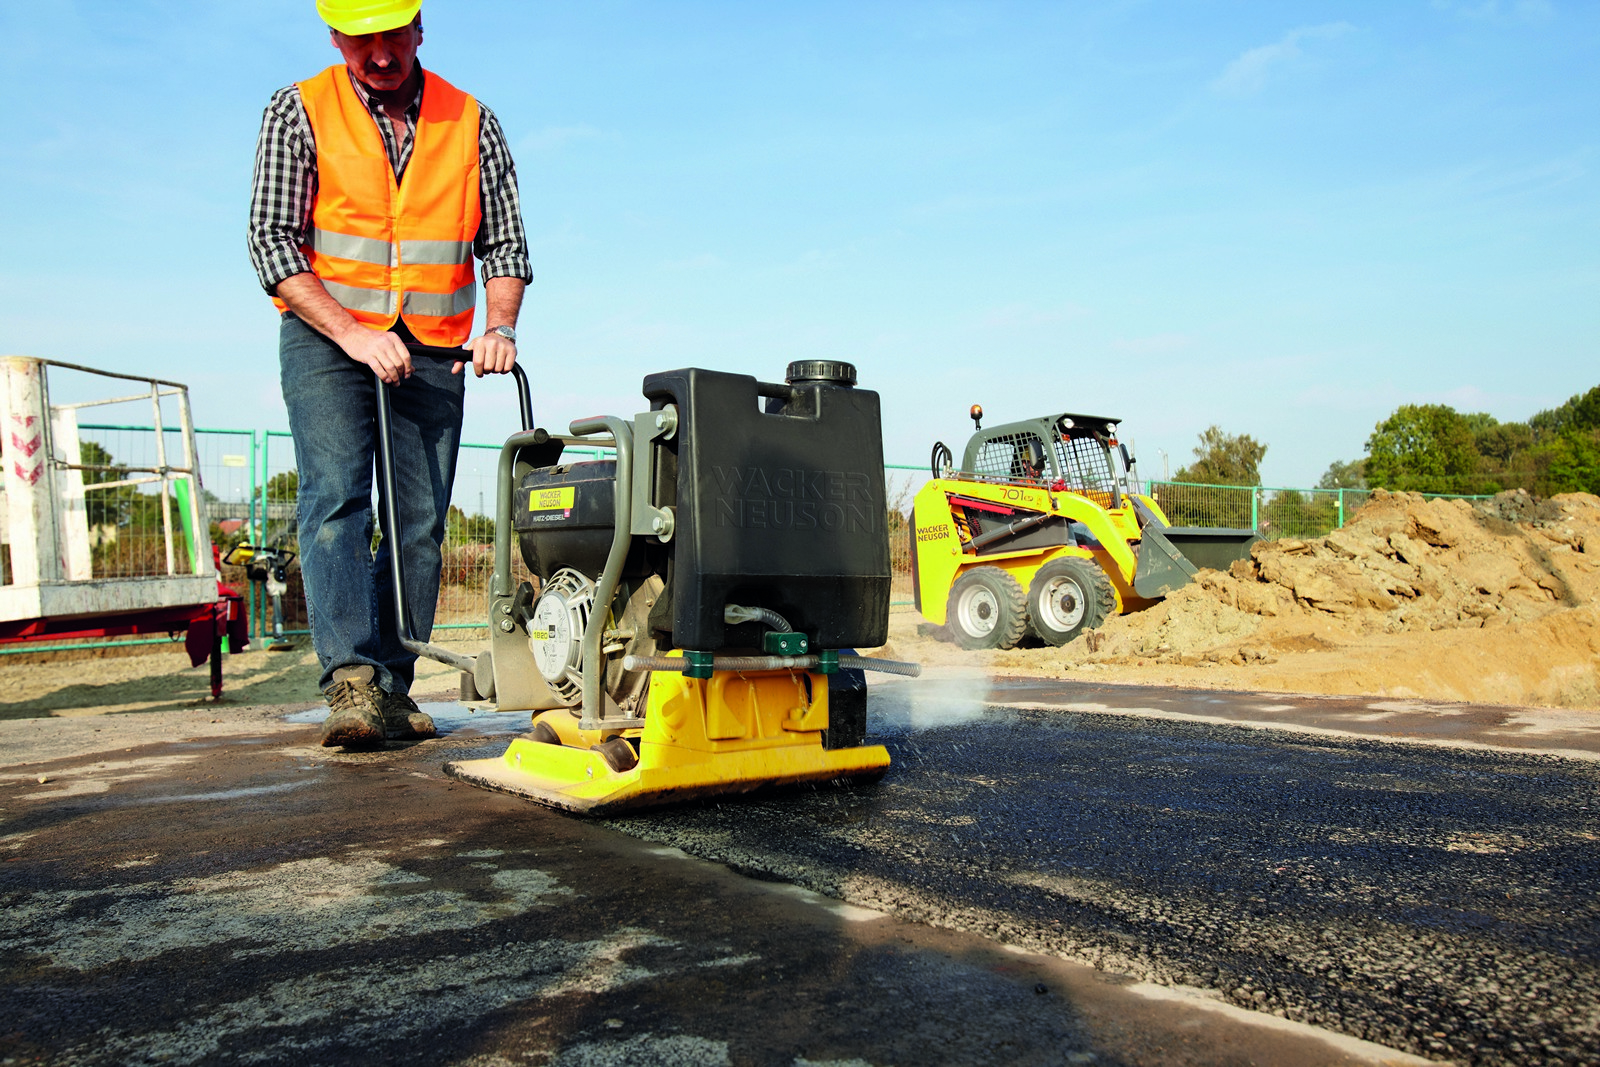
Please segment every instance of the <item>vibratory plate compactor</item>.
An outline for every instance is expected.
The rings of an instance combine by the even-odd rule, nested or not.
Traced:
[[[865,744],[868,669],[915,677],[917,665],[856,656],[855,649],[883,645],[887,635],[891,577],[878,395],[855,387],[855,367],[838,361],[791,363],[784,384],[691,368],[649,375],[643,382],[647,413],[574,421],[567,436],[526,428],[506,441],[500,457],[494,573],[488,599],[490,647],[473,660],[406,638],[413,650],[462,666],[462,698],[492,701],[499,711],[533,710],[532,729],[497,758],[448,763],[444,771],[459,780],[579,813],[598,814],[785,784],[880,777],[890,764],[885,747]],[[563,447],[578,443],[612,448],[615,457],[561,463]],[[510,555],[513,536],[537,584],[512,580]],[[531,424],[524,385],[524,426]]]

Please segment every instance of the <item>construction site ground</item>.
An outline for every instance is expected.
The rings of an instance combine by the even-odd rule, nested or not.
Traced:
[[[928,664],[924,679],[875,683],[868,731],[896,761],[881,784],[694,805],[600,823],[576,820],[443,779],[445,760],[497,753],[527,719],[449,704],[455,672],[424,663],[415,692],[433,697],[443,737],[361,756],[318,748],[316,670],[308,651],[230,656],[223,704],[176,648],[139,655],[12,657],[0,663],[0,893],[8,919],[0,938],[0,1058],[18,1062],[443,1062],[480,1064],[1337,1063],[1583,1063],[1600,1061],[1600,733],[1595,612],[1600,500],[1500,501],[1481,507],[1384,496],[1331,538],[1260,545],[1252,559],[1065,647],[965,653],[907,609],[894,612],[886,654]]]

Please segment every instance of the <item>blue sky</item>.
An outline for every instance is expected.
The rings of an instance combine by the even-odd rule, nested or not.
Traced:
[[[974,401],[995,421],[1066,410],[1123,416],[1147,477],[1181,465],[1208,424],[1267,442],[1266,483],[1310,485],[1333,460],[1356,458],[1374,424],[1402,403],[1438,402],[1518,420],[1600,383],[1600,4],[1537,0],[1298,3],[527,3],[426,0],[423,61],[494,108],[516,154],[535,275],[521,325],[541,423],[636,410],[644,374],[689,364],[777,378],[794,357],[847,358],[884,398],[886,452],[891,462],[921,463],[936,437],[960,448]],[[11,104],[0,117],[0,349],[189,382],[200,426],[284,428],[277,378],[275,317],[247,264],[243,226],[259,113],[273,90],[338,60],[309,0],[24,3],[0,2],[0,81]],[[468,438],[490,442],[514,427],[510,391],[489,380],[472,383]]]

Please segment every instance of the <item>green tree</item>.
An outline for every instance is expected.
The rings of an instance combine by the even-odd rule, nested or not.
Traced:
[[[92,527],[125,526],[131,521],[134,504],[135,487],[127,486],[104,490],[87,489],[92,485],[119,480],[127,476],[126,468],[117,465],[111,453],[98,442],[86,440],[80,442],[79,462],[84,466],[108,469],[81,470],[81,478],[86,488],[85,503],[88,524]]]
[[[1489,427],[1475,431],[1474,442],[1476,450],[1492,467],[1503,468],[1510,466],[1518,455],[1529,450],[1535,441],[1531,427],[1525,423],[1505,423],[1497,423]]]
[[[1571,397],[1567,402],[1554,409],[1539,412],[1529,420],[1529,425],[1536,439],[1541,441],[1572,431],[1600,429],[1600,386],[1596,386],[1583,394]]]
[[[447,509],[446,544],[489,544],[494,542],[494,519],[488,516],[480,515],[467,516],[461,508],[453,504]]]
[[[1600,386],[1596,386],[1555,408],[1537,413],[1527,423],[1533,443],[1516,459],[1525,469],[1522,483],[1540,496],[1577,491],[1600,493]]]
[[[1366,477],[1369,485],[1396,490],[1447,493],[1474,492],[1478,483],[1479,457],[1471,421],[1446,405],[1403,405],[1377,426],[1367,442]]]
[[[1230,435],[1213,425],[1199,435],[1199,445],[1193,450],[1195,461],[1177,471],[1173,481],[1212,485],[1257,486],[1261,484],[1259,466],[1269,446],[1257,442],[1247,434]]]
[[[1333,461],[1318,482],[1316,488],[1329,490],[1350,489],[1367,489],[1365,473],[1365,458],[1351,461]]]
[[[1247,435],[1231,435],[1213,425],[1199,435],[1199,444],[1194,450],[1195,461],[1175,472],[1174,481],[1199,486],[1255,487],[1260,485],[1259,465],[1268,448]],[[1249,527],[1254,513],[1253,488],[1201,489],[1183,486],[1169,486],[1162,489],[1156,497],[1174,526],[1198,526]]]
[[[1530,453],[1533,469],[1533,492],[1545,496],[1568,492],[1586,492],[1600,495],[1600,430],[1570,429],[1536,446]]]
[[[287,502],[297,499],[298,489],[298,471],[292,468],[269,477],[264,487],[266,500],[273,502]]]
[[[126,464],[119,463],[105,447],[94,441],[80,441],[79,462],[83,467],[101,468],[81,470],[80,474],[85,487],[85,510],[88,523],[91,527],[117,527],[129,531],[148,531],[161,529],[160,499],[153,485],[144,486],[124,485],[106,489],[94,489],[95,485],[119,481],[131,477],[150,477],[146,474],[133,474]]]
[[[1274,493],[1260,508],[1260,532],[1269,538],[1292,537],[1302,538],[1323,536],[1338,525],[1336,504],[1331,496],[1324,494],[1304,494],[1295,490],[1282,490]]]

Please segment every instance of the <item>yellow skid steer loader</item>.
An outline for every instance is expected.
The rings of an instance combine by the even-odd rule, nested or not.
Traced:
[[[933,479],[915,495],[910,535],[916,609],[931,622],[945,626],[958,644],[967,649],[1008,649],[1032,635],[1050,645],[1062,645],[1114,614],[1140,610],[1189,582],[1200,568],[1226,569],[1233,560],[1247,558],[1258,535],[1254,529],[1174,527],[1156,501],[1141,491],[1130,452],[1116,439],[1117,418],[1063,413],[982,429],[982,408],[974,406],[971,413],[977,430],[967,444],[959,470],[952,467],[953,455],[941,441],[933,447]]]

